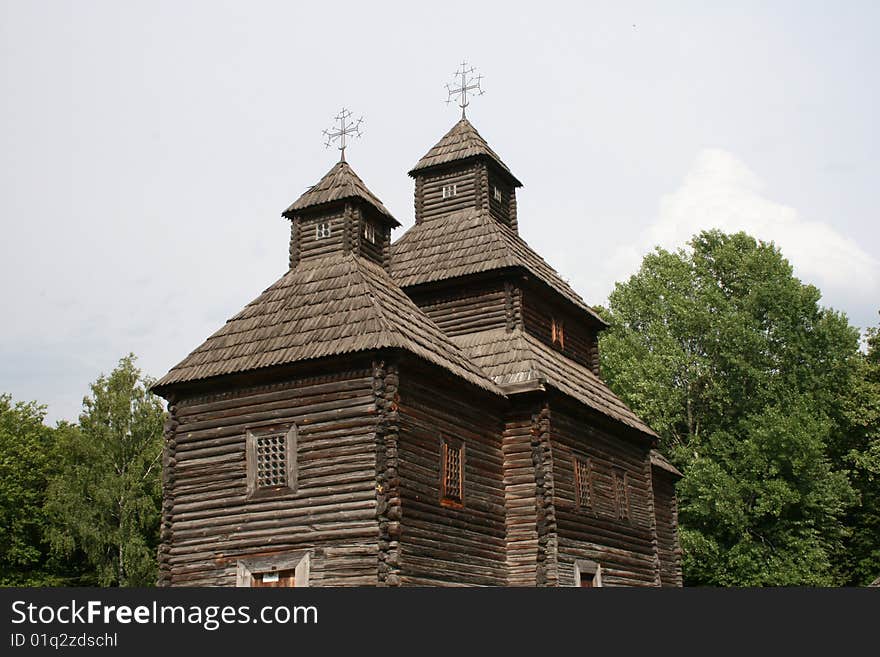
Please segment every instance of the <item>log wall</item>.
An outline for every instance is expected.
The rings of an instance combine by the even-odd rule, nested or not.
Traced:
[[[552,449],[555,517],[558,536],[559,584],[570,586],[574,584],[574,564],[576,560],[590,560],[601,564],[603,586],[633,586],[660,585],[659,568],[654,528],[654,513],[651,471],[648,448],[608,434],[592,426],[589,420],[567,406],[556,404],[552,412],[550,427]],[[576,455],[590,459],[592,473],[590,509],[577,508],[575,476],[573,459]],[[626,492],[629,504],[628,520],[619,517],[615,491],[614,470],[626,473]]]
[[[294,266],[304,259],[319,257],[333,253],[343,252],[350,234],[349,216],[346,210],[340,209],[328,213],[297,218],[294,223],[300,224],[295,232],[298,242],[291,250],[296,253],[296,259],[293,263]],[[317,239],[316,234],[317,225],[329,221],[331,233],[329,237]]]
[[[382,405],[383,388],[376,386],[373,369],[367,368],[178,400],[174,405],[166,434],[166,495],[163,505],[163,517],[160,583],[168,585],[234,585],[237,560],[312,549],[310,585],[376,585],[379,526],[377,520],[376,472],[377,462],[377,407]],[[298,426],[297,454],[298,490],[248,499],[244,434],[247,428],[288,426],[293,422]]]
[[[499,279],[476,281],[466,285],[459,284],[453,287],[407,291],[410,297],[447,335],[453,336],[509,326],[512,314],[516,311],[512,290]]]
[[[559,306],[549,304],[534,290],[529,289],[522,292],[522,314],[525,330],[549,345],[553,346],[552,333],[552,319],[562,320],[564,327],[564,348],[555,347],[571,359],[591,369],[595,374],[599,375],[599,358],[597,334],[580,318]]]
[[[660,567],[661,585],[679,587],[683,585],[681,563],[681,553],[678,541],[678,525],[674,481],[671,475],[659,468],[653,468],[653,487],[655,506],[656,527]]]
[[[416,193],[416,222],[470,208],[479,208],[482,204],[482,187],[479,183],[483,167],[475,163],[463,167],[437,172],[417,178]],[[442,192],[443,186],[456,184],[456,195],[444,198]]]
[[[536,470],[532,443],[539,430],[539,410],[517,404],[517,408],[510,413],[506,421],[502,441],[504,486],[506,517],[506,550],[507,584],[511,586],[536,586],[536,570],[538,559],[537,503],[536,496]]]
[[[405,585],[502,585],[506,583],[505,516],[501,413],[496,407],[499,403],[486,394],[432,372],[411,367],[401,368],[398,412],[399,434],[398,447],[402,528],[400,539],[400,582]],[[441,439],[445,437],[464,441],[463,478],[463,506],[457,507],[440,504],[440,467]]]

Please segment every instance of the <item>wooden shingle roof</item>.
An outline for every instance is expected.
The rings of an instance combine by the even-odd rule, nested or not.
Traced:
[[[290,218],[296,213],[305,209],[347,199],[360,199],[370,204],[382,214],[386,216],[395,227],[400,225],[378,198],[371,192],[360,178],[346,161],[340,161],[330,169],[320,181],[311,187],[282,213],[285,217]]]
[[[365,259],[350,255],[338,254],[304,262],[291,270],[253,301],[158,381],[154,388],[162,389],[175,384],[335,355],[384,348],[400,348],[441,367],[475,385],[500,395],[500,391],[406,295],[381,267]]]
[[[666,471],[678,478],[682,478],[684,475],[656,449],[650,450],[650,458],[652,467],[655,467]]]
[[[638,418],[632,410],[597,376],[589,369],[565,356],[526,332],[519,330],[508,332],[505,328],[485,331],[453,337],[453,341],[503,390],[513,388],[523,389],[524,384],[532,384],[536,387],[548,385],[612,419],[620,422],[652,438],[657,438],[657,434]]]
[[[422,170],[456,161],[474,157],[484,156],[490,159],[504,171],[512,180],[515,186],[522,186],[521,182],[515,178],[510,170],[493,150],[470,122],[465,118],[461,118],[441,139],[438,143],[429,150],[409,172],[411,176]]]
[[[391,248],[390,271],[398,285],[405,287],[483,272],[512,267],[525,269],[564,298],[585,312],[601,325],[607,325],[595,312],[515,231],[491,217],[487,212],[476,209],[468,209],[424,221],[410,228]]]

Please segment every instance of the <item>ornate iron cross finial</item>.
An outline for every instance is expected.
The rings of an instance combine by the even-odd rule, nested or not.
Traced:
[[[348,136],[361,137],[360,126],[363,120],[362,116],[354,122],[350,121],[352,115],[351,111],[343,107],[341,111],[334,119],[339,123],[338,128],[324,130],[323,133],[326,138],[325,147],[329,148],[335,140],[340,142],[338,147],[341,152],[341,161],[345,161],[345,151]]]
[[[469,105],[468,98],[468,92],[476,92],[476,96],[484,93],[480,86],[482,75],[474,76],[475,71],[474,67],[468,68],[467,62],[462,62],[459,69],[454,74],[456,79],[455,83],[446,85],[448,95],[447,104],[456,98],[462,111],[462,118],[466,117],[466,107]]]

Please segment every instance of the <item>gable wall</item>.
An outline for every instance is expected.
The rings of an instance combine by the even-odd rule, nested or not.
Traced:
[[[601,563],[603,586],[642,586],[659,584],[658,560],[654,526],[654,508],[648,447],[640,446],[596,428],[567,405],[555,404],[552,409],[550,424],[552,449],[555,517],[558,542],[558,569],[559,585],[574,585],[574,561],[580,559]],[[577,509],[575,502],[575,478],[573,458],[575,454],[589,458],[592,466],[592,504],[590,509]],[[618,520],[612,472],[614,468],[622,468],[626,473],[628,482],[629,520]]]
[[[468,386],[450,381],[438,372],[407,363],[401,367],[398,412],[399,493],[401,501],[400,580],[403,585],[502,585],[506,583],[505,550],[505,503],[503,483],[502,422],[497,400]],[[441,439],[445,436],[463,441],[465,446],[464,469],[464,503],[462,509],[445,506],[440,503],[440,457]]]
[[[511,326],[519,312],[519,298],[514,293],[514,289],[500,278],[492,279],[458,281],[451,285],[407,290],[409,296],[447,335],[452,336]]]
[[[358,369],[327,376],[312,376],[270,385],[183,399],[171,405],[171,420],[166,436],[163,546],[160,555],[160,585],[236,585],[236,560],[312,549],[310,585],[369,585],[377,582],[376,457],[376,405],[372,369]],[[249,427],[272,425],[285,427],[294,422],[298,427],[298,491],[249,500],[246,491],[245,431]]]
[[[522,313],[525,330],[547,344],[553,347],[551,322],[553,317],[564,320],[564,348],[554,347],[573,360],[591,369],[594,374],[599,374],[599,359],[597,334],[582,319],[559,304],[551,304],[534,289],[525,289],[522,293]]]

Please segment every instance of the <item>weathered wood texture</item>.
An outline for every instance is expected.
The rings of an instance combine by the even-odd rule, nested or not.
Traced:
[[[440,328],[446,335],[454,336],[496,328],[506,328],[510,323],[516,310],[512,290],[508,289],[501,279],[475,281],[467,285],[411,291],[409,296]]]
[[[166,439],[168,503],[163,523],[162,583],[178,585],[234,585],[237,559],[314,549],[311,571],[312,585],[376,585],[379,526],[376,511],[377,398],[372,370],[365,369],[177,401]],[[246,488],[245,432],[248,427],[289,426],[292,422],[298,426],[298,490],[248,500]]]
[[[398,389],[399,375],[396,363],[376,362],[374,366],[374,390],[381,417],[376,432],[376,493],[377,505],[376,510],[379,529],[378,548],[378,585],[383,586],[397,586],[401,585],[400,572],[400,544],[402,505],[400,485]]]
[[[417,223],[431,218],[466,209],[472,209],[481,206],[480,200],[481,186],[479,180],[481,169],[477,164],[464,167],[459,167],[425,176],[421,188],[420,214],[416,218]],[[454,193],[444,197],[443,190],[454,185]]]
[[[294,221],[299,224],[298,232],[299,242],[297,247],[298,259],[297,263],[313,258],[319,258],[334,253],[341,253],[345,251],[344,246],[345,238],[349,229],[347,225],[350,219],[346,209],[336,209],[336,211],[299,218]],[[329,237],[319,237],[317,231],[321,224],[329,225],[330,233]]]
[[[489,172],[487,166],[485,184],[488,200],[488,210],[495,219],[517,230],[517,224],[515,212],[515,189],[499,176]]]
[[[506,583],[505,514],[500,412],[490,396],[475,389],[453,384],[444,376],[429,373],[411,366],[400,368],[399,437],[398,453],[403,530],[400,539],[400,581],[406,585],[502,585]],[[464,442],[463,506],[459,507],[440,504],[440,447],[443,436]]]
[[[653,468],[653,489],[655,505],[656,529],[661,582],[663,586],[681,587],[683,583],[681,564],[681,552],[678,539],[678,529],[677,508],[673,477],[659,468]]]
[[[525,330],[547,344],[556,348],[562,353],[573,360],[589,368],[595,374],[599,375],[599,360],[597,332],[585,322],[583,317],[571,312],[558,303],[554,304],[546,302],[546,295],[542,297],[536,291],[529,289],[522,292],[522,311]],[[551,324],[554,319],[558,322],[562,322],[564,337],[564,346],[554,345]]]
[[[660,584],[654,534],[654,514],[648,446],[633,443],[595,428],[573,409],[557,404],[553,407],[550,425],[553,467],[554,499],[558,538],[559,582],[564,585],[574,585],[574,562],[579,559],[595,561],[602,565],[602,581],[605,586],[642,586]],[[591,490],[592,502],[590,508],[577,508],[573,457],[577,455],[590,460],[592,473]],[[615,494],[614,470],[625,473],[626,500]],[[629,502],[625,520],[621,516],[619,505]]]
[[[535,466],[532,443],[537,428],[537,413],[529,406],[511,411],[507,418],[502,436],[503,467],[506,520],[506,551],[507,584],[511,586],[536,586],[536,568],[538,561],[538,545]]]

